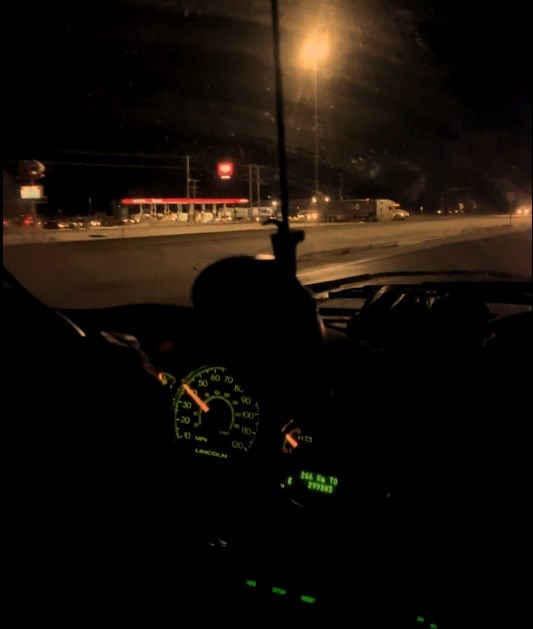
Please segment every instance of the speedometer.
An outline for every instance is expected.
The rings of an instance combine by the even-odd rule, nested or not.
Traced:
[[[223,459],[228,459],[235,455],[247,453],[253,445],[259,426],[259,408],[256,400],[226,367],[204,366],[186,376],[176,388],[174,400],[174,427],[176,439],[184,445],[189,445],[196,454]]]

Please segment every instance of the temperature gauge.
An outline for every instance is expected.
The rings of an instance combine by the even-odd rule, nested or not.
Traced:
[[[301,427],[295,420],[291,420],[282,427],[281,431],[283,436],[282,449],[283,454],[291,454],[303,445],[306,444],[310,445],[313,441],[312,435],[304,433],[304,431]]]

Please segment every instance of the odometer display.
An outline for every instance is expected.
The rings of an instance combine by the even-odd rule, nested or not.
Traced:
[[[175,382],[174,413],[174,427],[176,439],[182,444],[190,446],[196,454],[223,459],[228,459],[236,455],[247,453],[253,445],[259,427],[259,408],[255,399],[227,368],[205,366],[187,375],[180,383]]]

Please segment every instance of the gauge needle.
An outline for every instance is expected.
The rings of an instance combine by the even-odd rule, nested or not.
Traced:
[[[298,441],[290,434],[285,434],[285,438],[288,443],[294,448],[298,447]]]
[[[188,384],[184,383],[183,382],[182,386],[184,390],[187,394],[198,406],[203,412],[208,412],[209,408],[207,405],[197,394]]]

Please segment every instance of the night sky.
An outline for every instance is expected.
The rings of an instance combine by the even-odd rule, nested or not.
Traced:
[[[269,0],[78,0],[74,2],[19,2],[3,12],[4,65],[3,168],[11,173],[19,159],[40,159],[48,167],[44,183],[52,204],[83,204],[88,195],[104,204],[126,194],[157,196],[184,194],[183,155],[189,154],[200,194],[247,194],[246,163],[262,164],[263,194],[277,195],[273,68]],[[513,197],[531,196],[531,121],[530,40],[527,4],[511,0],[499,5],[427,0],[280,0],[290,190],[294,196],[308,195],[312,189],[313,113],[312,71],[301,64],[299,52],[307,34],[315,30],[329,40],[329,54],[318,71],[320,134],[321,188],[328,193],[338,193],[341,172],[344,195],[395,197],[408,207],[435,206],[443,189],[469,185],[481,205],[496,206]],[[215,162],[226,157],[236,161],[237,177],[224,185],[215,178]]]

